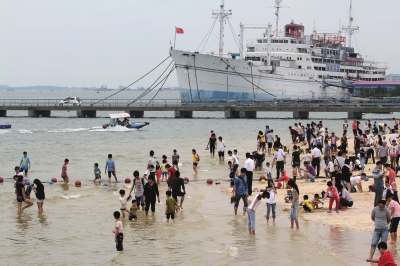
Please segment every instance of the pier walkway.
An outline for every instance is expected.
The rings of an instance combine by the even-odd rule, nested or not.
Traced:
[[[96,117],[96,111],[105,111],[116,112],[114,111],[128,112],[133,117],[139,118],[144,116],[144,111],[173,111],[176,118],[193,118],[193,112],[201,111],[224,112],[226,118],[257,118],[257,112],[293,112],[293,118],[307,119],[310,112],[347,112],[350,119],[353,118],[361,119],[363,113],[385,113],[400,112],[400,100],[396,99],[390,100],[344,100],[338,101],[314,99],[301,100],[297,99],[280,99],[268,101],[262,101],[244,102],[231,100],[227,101],[182,103],[180,99],[170,99],[138,100],[132,103],[133,99],[110,99],[99,102],[99,99],[83,99],[81,106],[76,106],[58,105],[60,99],[0,99],[0,117],[5,117],[8,110],[27,110],[30,117],[36,117],[40,116],[47,117],[51,117],[51,111],[76,111],[78,117]]]

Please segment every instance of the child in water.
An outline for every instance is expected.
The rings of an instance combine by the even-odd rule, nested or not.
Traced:
[[[303,197],[303,201],[300,204],[301,207],[302,205],[305,212],[310,212],[310,214],[313,209],[313,207],[309,201],[308,195],[304,195]]]
[[[230,172],[229,171],[230,185],[232,187],[234,186],[234,182],[235,178],[234,169],[231,161],[229,161],[228,164],[228,168]]]
[[[137,201],[135,200],[136,199],[132,200],[132,206],[130,208],[129,216],[129,220],[133,220],[133,218],[136,222],[137,220],[137,216],[136,214],[138,209],[137,205]]]
[[[94,166],[94,180],[93,180],[94,182],[99,181],[97,182],[101,183],[101,171],[99,167],[97,166],[99,166],[98,163],[95,163]]]
[[[115,226],[113,231],[114,235],[114,240],[116,244],[116,247],[117,251],[122,251],[123,249],[123,228],[122,223],[120,220],[120,215],[121,215],[119,211],[115,211],[113,215],[116,221],[115,224]]]

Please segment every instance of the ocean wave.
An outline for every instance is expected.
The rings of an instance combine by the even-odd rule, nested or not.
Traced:
[[[210,253],[223,254],[225,253],[227,255],[235,258],[236,256],[237,258],[238,252],[238,248],[233,246],[225,245],[224,249],[223,250],[219,250],[209,251]]]
[[[63,196],[59,196],[61,197],[68,200],[73,199],[77,199],[83,197],[97,195],[94,193],[92,194],[76,194],[65,196],[61,195]]]

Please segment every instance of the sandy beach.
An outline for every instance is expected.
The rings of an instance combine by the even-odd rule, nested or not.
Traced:
[[[375,193],[368,191],[368,186],[373,184],[373,179],[370,174],[376,165],[370,160],[365,166],[365,172],[369,180],[367,181],[362,181],[363,192],[350,193],[353,199],[354,205],[345,211],[339,210],[339,214],[333,212],[328,214],[329,199],[324,201],[324,205],[320,205],[320,208],[314,210],[310,213],[306,213],[300,205],[298,213],[300,220],[315,222],[331,226],[335,226],[352,230],[356,230],[368,232],[372,232],[374,228],[374,224],[370,217],[373,206]],[[300,192],[300,203],[304,195],[308,195],[310,200],[314,199],[314,194],[321,194],[322,191],[326,191],[327,185],[329,178],[318,178],[313,182],[306,182],[298,178],[297,182]],[[290,207],[290,203],[285,203],[284,199],[287,194],[286,189],[278,189],[276,197],[277,199],[277,208],[282,209],[289,217]],[[264,174],[264,167],[262,171],[256,171],[254,174],[253,189],[265,189],[266,185],[256,180]],[[353,156],[354,152],[353,143],[354,137],[348,138],[348,156]],[[287,156],[287,162],[284,169],[287,170],[287,175],[292,178],[291,173],[292,168],[290,164],[291,159]],[[268,155],[265,162],[272,162],[272,155]],[[321,162],[321,171],[320,175],[326,175],[323,171],[324,167]],[[353,176],[361,174],[361,171],[354,171]],[[255,195],[253,191],[253,195],[249,197],[249,203]],[[290,154],[292,151],[293,144],[286,147],[290,147]],[[227,189],[223,193],[231,193],[231,190]],[[273,170],[273,177],[275,177],[275,167]],[[332,204],[334,209],[335,203]],[[301,146],[304,148],[307,146]]]

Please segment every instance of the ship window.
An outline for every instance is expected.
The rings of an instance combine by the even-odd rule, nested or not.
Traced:
[[[318,75],[318,78],[322,78],[322,75]]]
[[[311,69],[311,66],[307,66],[307,69]]]
[[[310,61],[310,58],[306,58],[306,61]]]
[[[297,67],[300,69],[303,67],[299,66]]]
[[[288,40],[284,40],[284,43],[288,43]]]

